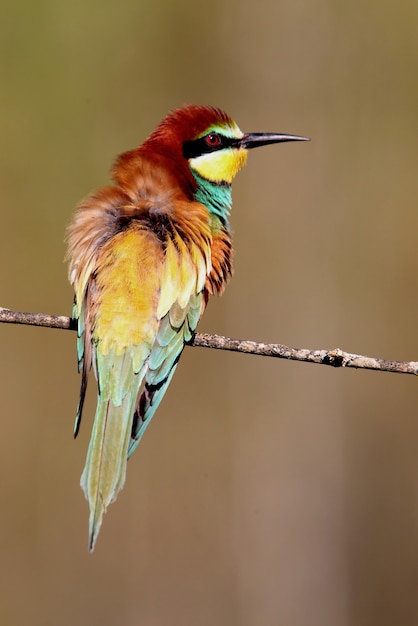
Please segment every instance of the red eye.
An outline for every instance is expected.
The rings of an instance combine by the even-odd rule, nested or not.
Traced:
[[[219,146],[221,143],[221,138],[218,134],[214,133],[210,133],[205,137],[205,141],[208,146],[213,147]]]

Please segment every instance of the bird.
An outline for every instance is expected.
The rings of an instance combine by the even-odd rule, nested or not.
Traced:
[[[171,111],[140,146],[122,154],[116,159],[112,171],[113,184],[90,194],[76,207],[67,232],[67,259],[69,263],[69,279],[75,293],[72,316],[77,322],[77,349],[81,388],[74,429],[75,438],[79,431],[89,372],[92,367],[97,383],[97,404],[86,461],[80,483],[89,504],[89,550],[93,551],[106,509],[124,486],[128,459],[137,447],[169,385],[185,345],[191,342],[210,295],[222,293],[231,276],[233,251],[230,222],[232,180],[245,164],[249,149],[276,143],[308,140],[302,136],[274,133],[243,133],[233,119],[221,109],[205,105],[188,105]]]

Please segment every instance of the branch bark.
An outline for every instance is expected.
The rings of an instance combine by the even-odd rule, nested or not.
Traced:
[[[329,350],[322,349],[316,350],[292,348],[282,344],[269,344],[245,340],[238,340],[216,335],[211,335],[203,333],[196,333],[189,345],[193,347],[201,347],[225,350],[251,354],[319,364],[335,367],[344,367],[418,375],[418,361],[402,362],[386,360],[345,352],[338,348]],[[0,322],[39,326],[68,330],[77,330],[77,320],[64,316],[55,316],[47,314],[19,312],[0,307]]]

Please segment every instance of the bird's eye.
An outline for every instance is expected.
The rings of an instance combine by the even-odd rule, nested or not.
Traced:
[[[212,147],[216,147],[221,145],[221,136],[215,133],[211,133],[206,136],[205,137],[205,142],[208,146]]]

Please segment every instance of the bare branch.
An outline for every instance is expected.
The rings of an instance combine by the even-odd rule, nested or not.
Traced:
[[[292,348],[282,344],[268,344],[244,340],[231,339],[221,336],[196,333],[192,346],[214,348],[264,356],[268,356],[286,359],[339,367],[346,367],[418,375],[418,362],[401,362],[385,360],[344,352],[338,348],[329,350],[316,350]]]
[[[13,311],[6,308],[0,307],[0,322],[18,324],[30,325],[48,327],[69,330],[77,330],[77,321],[65,316],[55,316],[47,314],[21,312]]]
[[[282,344],[268,344],[244,340],[231,339],[224,336],[196,333],[189,345],[196,347],[204,347],[279,358],[319,364],[335,367],[346,367],[418,375],[418,362],[401,362],[385,360],[344,352],[338,348],[330,350],[315,350],[291,348]],[[69,330],[77,330],[76,320],[63,316],[55,316],[46,314],[18,312],[0,307],[0,322],[48,327]]]

